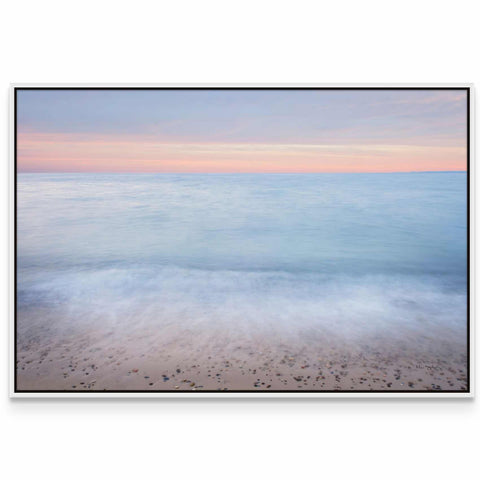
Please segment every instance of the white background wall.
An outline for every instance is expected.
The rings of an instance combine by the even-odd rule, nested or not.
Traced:
[[[7,104],[9,82],[473,82],[480,86],[478,2],[458,0],[454,2],[407,0],[402,2],[374,1],[210,1],[120,1],[84,0],[80,2],[10,0],[2,3],[0,14],[0,97],[2,201],[1,215],[2,271],[0,278],[3,303],[1,328],[2,362],[0,388],[0,471],[8,478],[141,478],[156,476],[166,478],[315,478],[458,478],[464,474],[473,479],[480,469],[473,442],[479,438],[480,414],[478,403],[472,400],[356,400],[347,398],[334,400],[156,400],[8,400],[7,395],[7,158]]]

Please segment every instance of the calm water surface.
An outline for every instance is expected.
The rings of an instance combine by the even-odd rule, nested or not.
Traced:
[[[161,325],[165,319],[241,328],[260,330],[323,328],[354,338],[374,329],[399,333],[405,327],[425,335],[439,329],[452,335],[464,335],[466,323],[466,268],[467,262],[466,173],[403,173],[395,174],[226,174],[18,174],[18,307],[34,316],[35,309],[64,309],[63,325],[78,326],[105,321],[119,328],[136,322]]]

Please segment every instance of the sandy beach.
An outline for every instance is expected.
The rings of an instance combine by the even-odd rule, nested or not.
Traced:
[[[119,340],[114,331],[93,331],[88,334],[73,334],[46,341],[37,335],[17,346],[17,386],[18,390],[93,391],[267,391],[463,391],[467,389],[467,365],[464,345],[450,342],[429,343],[421,338],[405,338],[396,343],[382,336],[366,338],[356,344],[310,335],[290,340],[274,334],[271,338],[227,334],[219,331],[208,333],[182,331],[175,335],[172,331],[137,330],[130,336]]]

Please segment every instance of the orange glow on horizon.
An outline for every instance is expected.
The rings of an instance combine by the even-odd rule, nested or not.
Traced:
[[[191,173],[315,173],[439,171],[466,170],[466,147],[451,145],[415,145],[342,143],[328,144],[284,144],[201,142],[165,142],[150,136],[120,135],[50,134],[35,132],[20,132],[17,136],[17,159],[19,172],[74,172]]]

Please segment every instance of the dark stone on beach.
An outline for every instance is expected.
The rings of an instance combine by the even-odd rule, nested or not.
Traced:
[[[181,373],[181,370],[177,368],[176,371],[176,373]]]

